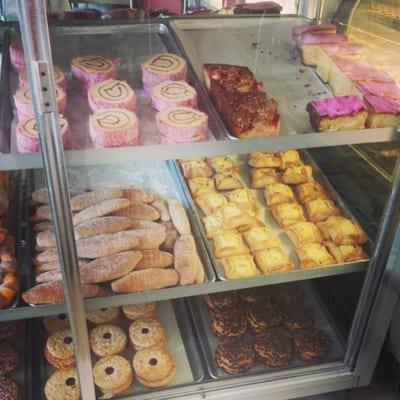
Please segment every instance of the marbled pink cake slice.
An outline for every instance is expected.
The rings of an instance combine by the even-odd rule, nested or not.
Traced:
[[[332,34],[336,33],[336,25],[332,24],[321,24],[317,25],[307,25],[297,26],[292,29],[292,36],[295,41],[298,37],[308,32],[319,33],[332,33]]]
[[[394,81],[385,71],[379,70],[375,68],[369,64],[364,62],[359,62],[351,60],[339,58],[335,58],[334,62],[342,72],[344,72],[347,76],[350,79],[354,82],[367,81],[371,81],[391,83]]]
[[[169,107],[184,106],[195,108],[197,107],[197,93],[194,88],[184,81],[170,81],[168,80],[152,86],[150,89],[150,94],[154,108],[159,111]]]

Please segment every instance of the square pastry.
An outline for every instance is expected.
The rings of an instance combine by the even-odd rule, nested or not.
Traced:
[[[316,199],[320,198],[325,199],[329,199],[328,195],[326,194],[325,190],[319,182],[316,181],[306,182],[307,183],[300,184],[295,187],[295,191],[298,199],[301,204],[304,204]]]
[[[216,258],[222,258],[229,257],[242,254],[246,254],[250,252],[248,247],[245,244],[241,235],[236,233],[229,233],[220,233],[214,236],[214,253]]]
[[[281,177],[281,182],[288,184],[299,184],[314,180],[313,179],[312,174],[312,167],[308,165],[299,165],[297,166],[292,166],[287,168],[283,173]]]
[[[226,198],[231,202],[235,204],[244,211],[250,212],[255,212],[258,208],[258,204],[252,193],[249,189],[243,188],[245,189],[238,189],[225,193]]]
[[[239,168],[235,161],[230,158],[231,157],[225,156],[217,156],[219,157],[207,158],[207,163],[209,164],[213,171],[217,173],[221,173],[235,171],[239,171]]]
[[[226,197],[219,193],[215,192],[213,193],[209,193],[199,197],[195,199],[196,204],[198,205],[204,215],[208,216],[216,212],[221,206],[225,205],[229,202]]]
[[[279,182],[280,178],[280,172],[275,168],[250,168],[251,188],[258,189],[264,188],[271,184]]]
[[[216,173],[214,177],[217,190],[228,190],[239,189],[244,188],[244,185],[241,179],[240,174],[236,171],[227,171],[220,173]]]
[[[225,229],[235,229],[243,225],[249,225],[253,224],[256,218],[251,216],[247,213],[241,210],[236,204],[232,203],[227,203],[229,204],[224,205],[218,209],[217,214],[222,216],[222,227]]]
[[[201,177],[210,178],[213,174],[213,172],[209,165],[205,161],[203,157],[198,159],[182,160],[179,161],[184,177],[188,179],[192,179],[197,177]]]
[[[264,227],[265,225],[262,221],[255,217],[252,217],[252,221],[249,223],[242,225],[241,225],[236,228],[239,233],[243,233],[253,228],[260,227]]]
[[[243,237],[245,242],[249,247],[252,252],[259,251],[281,246],[281,241],[269,228],[265,227],[254,227],[243,233]]]
[[[223,228],[222,223],[223,219],[221,215],[216,214],[212,214],[212,215],[207,216],[202,220],[206,233],[207,238],[212,240],[217,233],[223,232],[225,231]]]
[[[332,242],[325,242],[325,245],[328,249],[331,254],[335,259],[337,263],[351,262],[353,261],[362,260],[367,258],[367,256],[360,245],[345,245],[337,246]]]
[[[292,189],[288,185],[281,183],[275,183],[266,187],[264,195],[265,196],[266,204],[270,207],[282,203],[286,203],[295,202],[295,198]]]
[[[281,160],[281,169],[286,170],[287,168],[302,164],[302,160],[301,160],[299,152],[296,150],[286,150],[278,153]]]
[[[331,255],[323,244],[317,243],[309,243],[297,249],[297,254],[299,258],[301,268],[311,268],[315,267],[336,264],[335,259]]]
[[[306,220],[304,214],[303,208],[297,203],[293,202],[294,203],[288,203],[278,204],[274,206],[270,209],[272,215],[281,227],[285,228],[296,223],[301,222]]]
[[[257,267],[265,274],[269,274],[288,271],[293,269],[293,264],[290,260],[288,255],[279,247],[269,249],[255,252],[254,255]]]
[[[249,159],[248,163],[251,167],[258,168],[279,168],[281,165],[281,160],[278,154],[276,154],[272,152],[255,152],[249,154]]]
[[[209,178],[201,177],[195,177],[197,178],[189,179],[188,182],[190,191],[194,199],[195,198],[202,196],[206,194],[211,193],[216,191],[215,188],[214,180]]]
[[[241,255],[222,259],[221,261],[225,271],[226,279],[238,279],[252,277],[260,274],[260,273],[255,264],[253,258],[250,254],[244,254],[246,255]]]
[[[294,224],[285,229],[285,232],[296,248],[298,248],[310,243],[323,243],[323,238],[321,233],[317,226],[311,222],[300,222],[295,224]]]
[[[324,221],[331,216],[336,216],[340,215],[340,211],[331,200],[323,199],[319,198],[311,201],[305,204],[304,206],[308,217],[311,222],[316,223]]]
[[[349,219],[339,216],[332,216],[323,222],[317,223],[318,228],[320,229],[326,240],[331,241],[337,246],[346,245],[363,244],[367,242],[368,238],[365,233],[359,225],[355,220]]]

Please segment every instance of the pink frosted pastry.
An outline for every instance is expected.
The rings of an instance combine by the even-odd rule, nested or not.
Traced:
[[[292,36],[294,40],[296,40],[302,35],[308,32],[319,33],[330,33],[335,34],[336,32],[336,25],[332,24],[321,24],[319,25],[305,25],[294,27],[292,30]]]
[[[90,135],[95,147],[112,147],[131,146],[139,144],[139,124],[137,116],[133,112],[123,109],[116,108],[112,109],[105,109],[97,111],[89,117],[89,125]]]
[[[117,79],[117,62],[111,59],[97,55],[87,55],[85,56],[74,58],[71,63],[72,75],[77,84],[78,89],[82,94],[86,95],[89,87],[96,83],[109,79]]]
[[[332,131],[364,129],[368,113],[360,98],[354,94],[349,96],[333,97],[318,100],[308,103],[306,109],[309,113],[311,123],[314,129],[318,131]]]
[[[19,120],[27,118],[34,115],[34,111],[31,92],[29,88],[23,88],[18,89],[14,96],[14,101],[18,116]],[[56,86],[56,99],[59,113],[64,115],[67,102],[67,97],[65,92],[60,88]]]
[[[183,58],[171,53],[165,53],[163,54],[157,54],[144,63],[142,65],[142,74],[143,86],[146,91],[149,92],[151,86],[158,83],[168,80],[177,81],[186,81],[187,66],[186,62]]]
[[[22,49],[22,44],[19,42],[12,42],[9,48],[10,58],[11,63],[15,71],[19,72],[24,71],[26,67],[23,48]]]
[[[26,152],[38,152],[40,149],[39,133],[37,128],[36,121],[34,117],[30,117],[23,120],[18,123],[16,129],[16,135],[17,149],[19,153]],[[69,127],[68,123],[66,119],[60,116],[60,122],[61,132],[63,147],[68,148],[70,137]]]
[[[108,108],[120,108],[129,110],[134,112],[136,109],[136,96],[133,90],[127,82],[111,79],[94,84],[88,91],[88,99],[89,105],[93,111]]]
[[[156,118],[157,126],[159,130],[161,143],[179,143],[196,142],[204,140],[207,134],[207,128],[208,116],[203,112],[187,107],[171,107],[161,111],[156,114]]]
[[[54,76],[56,85],[58,86],[65,91],[66,91],[67,87],[67,77],[63,71],[59,68],[58,67],[54,67]],[[29,87],[29,84],[27,75],[26,71],[23,71],[19,73],[19,83],[21,87]]]
[[[197,107],[197,94],[195,89],[184,81],[172,81],[168,80],[152,86],[150,89],[150,94],[154,108],[159,111],[169,107],[184,106],[195,108]]]

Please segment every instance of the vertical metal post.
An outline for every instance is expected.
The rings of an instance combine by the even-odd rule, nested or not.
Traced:
[[[42,156],[49,192],[49,196],[57,242],[57,247],[60,260],[64,286],[65,299],[68,311],[74,343],[81,391],[83,400],[95,400],[95,394],[84,304],[82,296],[79,269],[77,260],[73,228],[69,200],[69,193],[61,135],[55,95],[55,85],[48,27],[47,21],[45,0],[18,0],[20,23],[30,86],[32,93],[36,120],[38,125]]]

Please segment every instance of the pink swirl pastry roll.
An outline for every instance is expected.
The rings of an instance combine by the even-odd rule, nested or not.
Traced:
[[[32,96],[29,88],[23,88],[18,89],[14,96],[14,101],[18,116],[19,120],[21,120],[34,115],[34,111],[33,107]],[[67,102],[67,97],[65,92],[60,88],[56,86],[56,98],[58,110],[60,114],[64,114]]]
[[[168,80],[177,81],[186,80],[187,66],[186,62],[183,58],[171,53],[167,53],[163,54],[157,54],[151,58],[142,65],[142,76],[144,89],[149,92],[151,86],[158,83]]]
[[[160,134],[160,139],[161,143],[179,143],[196,142],[204,140],[206,138],[208,117],[205,113],[188,107],[171,107],[161,111],[156,114],[156,121]]]
[[[169,107],[180,106],[185,106],[195,108],[197,108],[197,94],[195,89],[184,81],[172,81],[168,80],[152,86],[150,89],[150,94],[154,108],[159,111]]]
[[[21,121],[17,124],[16,131],[16,135],[17,149],[19,153],[26,152],[38,152],[40,149],[39,134],[35,119],[34,117],[30,117]],[[60,123],[62,140],[64,148],[68,148],[70,135],[68,121],[64,118],[60,116]]]
[[[89,117],[89,125],[90,135],[95,147],[117,147],[139,145],[139,122],[137,117],[133,112],[123,109],[115,108],[113,109],[105,109],[97,111]]]
[[[93,111],[108,108],[120,108],[132,111],[136,111],[136,96],[133,90],[127,82],[111,79],[94,84],[88,91],[88,99],[89,105]]]
[[[24,53],[21,42],[12,42],[9,48],[10,56],[10,60],[13,67],[16,72],[20,72],[25,70],[26,66],[25,62]]]
[[[63,89],[65,92],[67,88],[67,77],[63,71],[59,68],[58,67],[54,67],[54,76],[56,85]],[[19,73],[19,83],[21,87],[29,87],[28,77],[26,71],[23,71]]]
[[[87,56],[77,57],[73,59],[71,65],[72,75],[77,84],[78,89],[82,94],[86,95],[87,91],[93,84],[109,79],[117,79],[117,64],[114,60],[97,55],[85,55]]]

